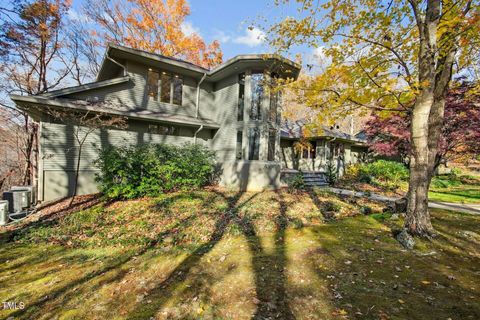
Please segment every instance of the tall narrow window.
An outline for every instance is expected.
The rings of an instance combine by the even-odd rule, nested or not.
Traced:
[[[267,156],[268,161],[275,161],[275,154],[276,136],[276,130],[274,129],[269,129],[268,144],[268,158]]]
[[[165,73],[161,73],[161,88],[160,97],[161,97],[160,101],[163,102],[167,103],[171,103],[171,88],[172,90],[171,81],[171,76]]]
[[[261,108],[264,95],[264,73],[253,73],[251,76],[251,82],[252,94],[251,103],[250,116],[250,120],[262,120],[262,112]]]
[[[183,80],[177,76],[176,75],[173,79],[173,84],[172,82],[173,90],[173,94],[172,103],[178,105],[182,105],[182,94]]]
[[[279,111],[281,100],[281,92],[279,88],[278,87],[278,75],[272,74],[271,79],[270,97],[269,114],[269,120],[270,122],[279,124],[280,122],[280,115]]]
[[[148,96],[153,98],[154,101],[158,100],[158,89],[159,73],[151,70],[149,70],[148,73],[147,84]]]
[[[249,135],[248,139],[249,145],[249,155],[248,159],[251,160],[259,160],[259,156],[260,138],[260,132],[258,128],[249,128]]]
[[[241,160],[243,157],[242,147],[243,141],[243,131],[237,131],[236,151],[236,158],[237,160]]]
[[[243,73],[239,75],[239,91],[238,104],[237,117],[237,121],[243,121],[244,107],[245,96],[244,98],[245,90],[245,74]]]

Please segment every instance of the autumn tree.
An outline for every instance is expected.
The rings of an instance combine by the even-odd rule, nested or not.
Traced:
[[[218,40],[207,45],[197,32],[190,30],[185,30],[185,19],[190,13],[190,8],[186,0],[88,0],[85,6],[85,14],[99,26],[98,30],[93,31],[93,35],[97,37],[98,44],[111,42],[142,50],[167,56],[182,59],[207,68],[214,67],[222,62],[222,54]]]
[[[11,94],[27,94],[31,95],[44,93],[58,86],[69,74],[70,70],[62,51],[64,38],[63,27],[63,19],[70,5],[69,0],[37,0],[32,2],[18,1],[11,1],[10,6],[0,7],[0,43],[2,47],[0,51],[0,106],[7,108],[14,112],[17,119],[17,123],[23,127],[22,141],[19,146],[25,158],[22,183],[31,184],[35,175],[35,166],[37,154],[37,126],[26,113],[20,111],[13,107],[8,97]]]
[[[474,158],[480,154],[480,96],[477,94],[468,94],[469,86],[462,86],[450,90],[446,98],[445,111],[445,117],[442,129],[437,155],[434,166],[435,170],[441,164],[446,164],[450,161],[466,160],[469,158]],[[372,150],[380,155],[398,157],[402,159],[405,163],[409,162],[411,147],[410,131],[411,113],[389,113],[384,115],[378,114],[374,114],[366,124],[365,131]]]
[[[411,112],[412,118],[409,130],[412,136],[408,204],[405,227],[409,234],[428,237],[433,234],[428,207],[428,191],[439,148],[446,96],[453,74],[462,72],[471,77],[478,75],[479,43],[479,3],[469,0],[393,0],[389,1],[343,0],[332,0],[322,3],[305,0],[298,1],[299,17],[286,17],[269,28],[269,41],[282,52],[296,45],[307,45],[315,48],[325,46],[324,52],[332,61],[329,67],[305,89],[306,99],[311,105],[321,109],[320,116],[329,116],[333,113],[340,117],[350,114],[354,110],[362,108],[386,112]],[[277,4],[290,2],[283,0]]]

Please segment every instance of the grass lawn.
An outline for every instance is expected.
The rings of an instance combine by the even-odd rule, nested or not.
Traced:
[[[321,191],[290,194],[286,192],[236,193],[211,189],[197,192],[179,192],[157,198],[99,204],[67,215],[58,215],[41,223],[28,221],[23,229],[3,231],[0,247],[0,297],[2,301],[25,302],[25,309],[0,311],[0,318],[33,319],[248,319],[480,319],[480,235],[478,231],[480,216],[433,210],[433,222],[439,234],[433,241],[419,241],[415,251],[404,251],[391,235],[392,228],[397,228],[402,222],[379,212],[381,208],[373,203],[358,202],[354,199],[342,199]],[[357,214],[367,204],[375,213],[367,216]]]
[[[480,177],[477,175],[466,175],[460,176],[455,179],[452,179],[448,176],[440,176],[433,179],[429,194],[429,199],[435,201],[465,203],[480,203]]]
[[[468,174],[448,175],[444,175],[433,177],[429,192],[429,200],[434,201],[457,203],[476,204],[480,204],[480,175],[476,172],[468,172]],[[337,187],[359,191],[369,191],[373,193],[378,193],[393,197],[403,197],[408,192],[408,181],[401,181],[397,187],[392,187],[389,181],[376,181],[371,183],[359,182],[347,178],[341,180],[337,183]]]

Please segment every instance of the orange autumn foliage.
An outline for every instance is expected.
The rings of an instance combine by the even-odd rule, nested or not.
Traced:
[[[207,45],[198,33],[185,30],[185,19],[190,13],[190,8],[186,0],[90,0],[86,6],[86,14],[101,27],[101,31],[92,33],[103,40],[150,52],[181,59],[208,68],[214,67],[222,62],[222,53],[218,40]]]

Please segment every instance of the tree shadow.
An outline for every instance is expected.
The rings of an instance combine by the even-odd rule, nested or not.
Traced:
[[[287,207],[280,192],[276,192],[279,205],[279,213],[275,220],[276,229],[274,235],[274,251],[270,254],[265,251],[261,244],[260,239],[256,233],[252,222],[248,217],[244,217],[241,221],[241,229],[248,242],[250,251],[252,255],[252,261],[256,291],[256,298],[259,300],[256,311],[252,318],[255,319],[268,319],[272,318],[279,319],[295,319],[290,307],[286,291],[286,279],[285,272],[287,260],[286,255],[285,240],[285,236],[288,220],[286,213]]]
[[[170,273],[166,279],[161,282],[154,288],[147,293],[152,303],[145,305],[139,305],[132,311],[128,315],[127,319],[148,319],[155,316],[158,310],[162,308],[166,303],[180,287],[187,277],[191,269],[198,264],[202,257],[212,250],[217,243],[222,239],[227,227],[236,215],[236,211],[238,207],[244,205],[253,199],[256,195],[256,193],[242,203],[238,204],[243,192],[239,192],[231,197],[226,197],[222,195],[228,202],[228,209],[220,216],[215,225],[215,229],[211,235],[209,240],[198,248],[186,258]]]
[[[251,319],[265,319],[269,318],[284,319],[291,319],[295,318],[289,306],[286,291],[286,278],[285,274],[286,264],[285,234],[288,221],[286,214],[287,207],[281,194],[277,192],[277,200],[279,204],[280,210],[275,222],[276,228],[274,235],[275,247],[273,253],[268,253],[262,245],[253,223],[249,217],[240,215],[239,210],[260,194],[254,193],[245,200],[240,202],[243,192],[239,192],[230,197],[218,191],[213,191],[228,201],[228,207],[224,214],[218,219],[215,228],[208,241],[197,249],[180,263],[166,278],[147,294],[152,302],[147,305],[139,305],[128,315],[127,319],[147,319],[154,316],[180,290],[185,290],[183,285],[192,269],[199,264],[201,258],[211,251],[222,238],[229,224],[237,224],[247,241],[249,250],[252,256],[252,264],[254,276],[257,309]]]
[[[75,296],[79,296],[82,292],[88,294],[108,283],[119,281],[128,273],[128,270],[123,270],[120,268],[138,257],[143,255],[160,243],[164,238],[174,230],[194,219],[195,215],[192,215],[180,220],[170,228],[158,234],[155,240],[152,241],[138,250],[133,250],[128,253],[124,253],[115,256],[106,263],[104,267],[95,270],[76,280],[69,282],[60,288],[56,289],[34,302],[29,303],[29,307],[24,309],[19,309],[10,315],[10,317],[17,318],[28,318],[29,312],[34,312],[40,309],[56,299],[60,299],[63,306]],[[104,277],[107,272],[116,271],[114,275],[101,280],[92,287],[88,287],[88,293],[85,288],[78,290],[78,287],[86,284],[98,277]]]

